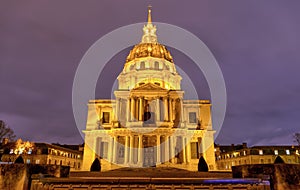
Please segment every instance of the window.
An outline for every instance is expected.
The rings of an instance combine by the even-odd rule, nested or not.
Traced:
[[[274,154],[277,155],[278,155],[278,150],[274,150]]]
[[[50,158],[48,164],[50,165],[51,164],[51,160]]]
[[[103,123],[110,123],[110,113],[108,112],[103,112]]]
[[[189,123],[196,123],[196,119],[197,121],[196,116],[196,112],[189,112]]]
[[[156,82],[153,84],[160,86],[160,83]]]
[[[13,154],[14,152],[13,148],[12,150],[11,148],[9,154]]]
[[[36,164],[40,164],[40,160],[38,158],[35,162]]]
[[[103,158],[107,159],[108,157],[107,153],[108,155],[108,143],[106,142],[101,142],[100,147],[100,157]],[[77,158],[80,158],[80,155],[78,155]]]
[[[263,164],[264,164],[264,159],[260,159],[260,163]]]
[[[196,159],[199,158],[198,147],[198,143],[196,142],[192,142],[191,145],[191,157],[192,159]]]
[[[124,146],[123,146],[119,148],[119,150],[118,154],[119,158],[124,158]]]
[[[134,65],[131,65],[130,68],[130,70],[134,70]]]
[[[165,65],[166,70],[169,70],[169,66],[167,65]]]
[[[287,149],[286,151],[286,155],[290,155],[290,150]]]
[[[32,149],[30,148],[29,147],[28,154],[32,154]]]
[[[245,157],[246,155],[246,151],[244,149],[243,154]]]
[[[154,69],[158,70],[159,68],[159,64],[156,60],[154,64]]]
[[[145,69],[145,62],[144,61],[140,63],[140,67],[141,71],[143,69]]]
[[[30,159],[27,159],[26,162],[28,164],[30,164]]]
[[[259,150],[259,155],[263,155],[263,150]]]

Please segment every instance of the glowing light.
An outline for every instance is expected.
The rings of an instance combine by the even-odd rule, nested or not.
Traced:
[[[24,142],[20,139],[18,139],[15,144],[14,154],[31,154],[34,147],[34,143],[32,143],[28,141]]]

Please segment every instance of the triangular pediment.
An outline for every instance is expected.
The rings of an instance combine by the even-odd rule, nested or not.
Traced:
[[[165,89],[155,84],[151,83],[148,83],[144,84],[133,89],[131,90],[136,91],[167,91],[167,89]]]

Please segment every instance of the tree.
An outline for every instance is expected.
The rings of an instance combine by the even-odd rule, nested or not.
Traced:
[[[16,136],[15,137],[14,132],[4,121],[0,120],[0,139],[2,140],[3,138],[7,138],[11,141],[13,141]]]
[[[300,133],[295,133],[294,136],[295,142],[297,142],[300,147]]]

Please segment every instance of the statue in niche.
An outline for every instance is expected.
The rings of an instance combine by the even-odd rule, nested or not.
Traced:
[[[197,120],[197,125],[196,130],[200,130],[203,129],[202,126],[202,120],[197,119],[199,120]]]
[[[144,124],[153,124],[154,122],[154,114],[155,113],[151,112],[149,104],[147,103],[145,106],[144,111],[145,109],[144,113],[144,117],[143,118]]]

